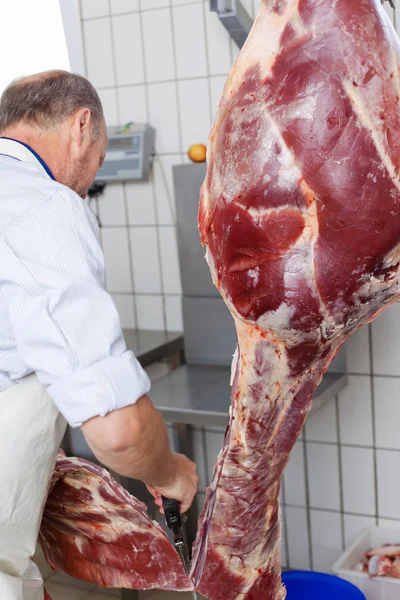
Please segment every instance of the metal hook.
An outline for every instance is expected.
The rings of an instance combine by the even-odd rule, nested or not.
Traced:
[[[395,8],[394,0],[388,0],[390,5],[394,10]],[[385,0],[382,0],[382,4],[383,4]]]

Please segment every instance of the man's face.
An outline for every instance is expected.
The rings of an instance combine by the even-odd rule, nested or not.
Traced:
[[[79,157],[72,159],[69,165],[66,185],[72,189],[83,198],[86,198],[89,189],[92,185],[99,167],[101,167],[104,161],[107,145],[107,131],[105,125],[103,125],[97,141],[88,140],[86,144],[82,147]]]

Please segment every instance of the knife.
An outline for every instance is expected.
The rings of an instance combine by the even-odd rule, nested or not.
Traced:
[[[185,535],[182,517],[180,513],[180,505],[178,501],[162,497],[162,504],[165,516],[166,523],[168,527],[173,533],[174,546],[180,557],[185,571],[188,576],[190,571],[190,554]],[[192,591],[192,596],[193,600],[198,600],[196,592]]]

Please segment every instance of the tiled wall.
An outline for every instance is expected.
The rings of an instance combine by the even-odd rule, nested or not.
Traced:
[[[123,326],[177,329],[181,328],[180,287],[176,249],[171,166],[186,160],[185,153],[191,142],[205,142],[227,73],[237,51],[216,16],[208,11],[208,2],[201,0],[82,0],[83,33],[88,76],[97,87],[103,100],[108,122],[112,124],[133,120],[150,122],[157,130],[157,157],[151,183],[109,186],[98,208],[103,227],[102,234],[108,269],[107,284],[119,307]],[[346,390],[308,420],[304,433],[296,445],[284,479],[282,493],[284,518],[283,561],[287,567],[329,570],[334,560],[365,526],[379,524],[400,527],[400,306],[393,306],[370,327],[360,331],[348,344],[350,384]],[[194,433],[202,493],[210,478],[215,457],[222,444],[222,430],[199,430]],[[252,15],[259,0],[242,0]]]
[[[172,184],[172,166],[187,161],[187,151],[192,143],[206,143],[225,80],[237,50],[215,14],[208,10],[209,2],[202,0],[81,0],[83,43],[85,54],[86,74],[98,90],[103,103],[108,124],[118,124],[130,121],[148,122],[156,128],[156,157],[150,183],[111,184],[97,204],[102,227],[102,236],[107,266],[107,286],[118,306],[123,326],[155,329],[182,330],[181,291],[176,244],[175,220]],[[253,0],[246,0],[246,6],[253,15]]]

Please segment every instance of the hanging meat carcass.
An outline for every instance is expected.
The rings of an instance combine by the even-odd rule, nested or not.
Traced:
[[[207,177],[203,187],[199,217],[202,238],[213,277],[234,318],[238,336],[238,351],[233,369],[232,407],[224,446],[216,462],[213,478],[200,519],[191,574],[192,584],[210,600],[282,600],[285,595],[280,576],[279,483],[285,465],[311,405],[312,395],[333,357],[349,335],[399,298],[400,224],[400,107],[400,44],[379,0],[263,0],[260,14],[230,74],[210,138]],[[163,587],[149,573],[148,587]],[[49,546],[48,555],[56,551]]]

